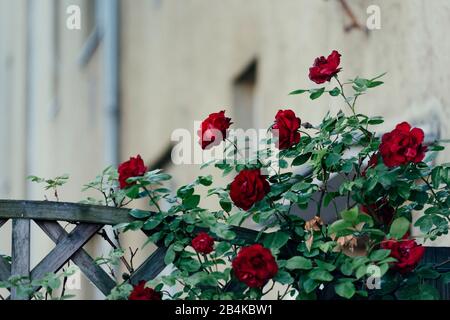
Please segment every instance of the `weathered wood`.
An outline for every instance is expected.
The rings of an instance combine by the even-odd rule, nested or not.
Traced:
[[[1,255],[0,258],[0,281],[5,281],[10,277],[11,273],[11,266],[9,262],[5,260]]]
[[[85,204],[43,201],[31,201],[9,200],[0,200],[0,219],[18,218],[40,220],[56,220],[74,222],[99,223],[99,224],[114,225],[133,221],[133,219],[128,213],[130,209],[122,209],[104,206],[90,205]]]
[[[167,266],[164,262],[164,258],[168,248],[162,247],[158,247],[152,254],[149,258],[147,258],[133,274],[130,279],[131,284],[137,284],[139,281],[144,280],[148,281],[154,278],[159,275],[159,273]]]
[[[58,271],[71,257],[79,249],[99,230],[103,227],[103,225],[97,224],[79,224],[72,232],[61,238],[56,246],[31,272],[31,279],[41,279],[48,273],[53,273]]]
[[[116,284],[114,280],[98,265],[95,262],[84,249],[80,248],[74,253],[70,259],[77,265],[84,274],[105,296],[109,294]],[[59,243],[60,239],[66,238],[68,234],[58,222],[52,221],[42,221],[38,220],[34,222],[57,244]]]
[[[439,272],[450,272],[450,263],[443,263],[450,260],[450,248],[446,247],[427,247],[424,255],[422,259],[422,263],[430,263],[434,265],[441,265],[436,268]],[[437,288],[441,296],[441,299],[446,300],[450,300],[450,285],[446,285],[440,280],[429,280],[430,284]]]
[[[14,219],[21,218],[25,219],[62,221],[94,223],[110,225],[115,225],[130,222],[135,220],[129,214],[130,209],[72,203],[44,201],[30,201],[8,200],[0,200],[0,219]],[[253,242],[259,231],[238,227],[231,227],[231,229],[237,233],[238,237],[246,242]]]
[[[14,219],[12,225],[12,256],[11,275],[15,276],[15,275],[28,277],[30,272],[30,220],[24,219]],[[11,299],[16,300],[27,299],[27,297],[19,296],[17,295],[17,291],[14,287],[11,291]]]

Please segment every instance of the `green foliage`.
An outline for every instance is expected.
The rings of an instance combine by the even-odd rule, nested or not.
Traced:
[[[163,263],[174,265],[171,274],[154,278],[150,284],[163,293],[165,299],[260,299],[279,284],[285,287],[276,294],[281,300],[289,294],[300,300],[329,298],[360,299],[434,299],[439,298],[435,289],[426,282],[430,280],[449,281],[448,273],[441,275],[434,266],[419,265],[410,272],[401,273],[394,267],[398,262],[390,250],[382,249],[381,242],[387,239],[401,240],[411,228],[412,212],[419,211],[424,213],[415,223],[424,234],[425,241],[448,233],[450,194],[450,164],[433,166],[429,162],[411,163],[391,168],[384,165],[379,150],[381,140],[374,127],[384,122],[381,117],[369,117],[356,111],[356,103],[361,96],[383,84],[382,75],[372,78],[357,77],[343,82],[335,75],[333,84],[316,88],[294,90],[291,95],[305,95],[311,100],[325,97],[332,99],[340,98],[348,112],[327,113],[317,125],[308,124],[302,117],[303,125],[299,142],[278,153],[278,167],[274,170],[272,138],[260,142],[260,152],[240,162],[214,160],[204,164],[201,168],[214,167],[224,177],[232,176],[245,169],[267,169],[270,173],[265,177],[270,185],[270,191],[247,211],[235,206],[230,196],[230,186],[214,186],[212,175],[200,176],[193,182],[171,191],[166,185],[171,176],[159,170],[150,171],[141,176],[127,179],[129,186],[122,191],[118,186],[117,170],[108,168],[85,188],[100,191],[103,196],[102,204],[120,207],[140,198],[146,208],[129,210],[133,221],[116,227],[114,231],[143,229],[148,235],[147,242],[166,247]],[[233,263],[243,247],[257,243],[269,249],[278,266],[278,273],[261,288],[250,288],[238,279]],[[107,299],[127,299],[132,289],[128,279],[135,271],[132,263],[126,263],[126,252],[118,246],[107,255],[96,260],[100,265],[117,266],[123,262],[129,269]],[[200,232],[204,232],[214,239],[212,252],[196,252],[192,241]],[[244,234],[238,227],[250,221],[259,224],[260,230],[253,235]],[[335,220],[327,225],[320,220],[323,208],[335,211]],[[306,221],[293,213],[297,208],[316,213],[314,219]],[[225,141],[224,156],[233,156],[240,152],[231,142]],[[202,194],[218,200],[214,209],[203,208]],[[374,275],[374,269],[382,285],[379,290],[372,290],[367,285]],[[392,208],[392,219],[386,218],[380,208]],[[374,155],[378,155],[379,161],[368,168],[367,164]],[[343,182],[337,186],[329,182],[338,175]],[[429,149],[438,152],[443,148],[436,143]],[[171,293],[162,289],[172,287]]]

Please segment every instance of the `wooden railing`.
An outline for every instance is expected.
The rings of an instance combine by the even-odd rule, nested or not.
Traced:
[[[115,225],[133,221],[128,209],[120,209],[111,207],[70,203],[41,201],[0,200],[0,228],[10,219],[12,219],[12,236],[11,263],[0,257],[0,281],[4,281],[13,275],[29,277],[33,279],[40,279],[48,273],[54,273],[60,270],[70,259],[84,274],[103,294],[108,295],[116,283],[94,260],[82,247],[99,231],[106,225]],[[32,219],[56,245],[33,269],[30,269],[30,223]],[[164,258],[167,250],[164,246],[160,246],[135,270],[130,279],[131,284],[143,280],[150,280],[157,276],[165,267]],[[237,237],[245,242],[252,242],[258,233],[252,230],[237,227],[232,229],[237,233]],[[64,221],[76,224],[75,228],[68,233],[57,221]],[[22,299],[13,288],[10,299]]]
[[[61,269],[68,261],[72,261],[84,274],[103,294],[108,295],[117,282],[94,261],[92,257],[83,249],[84,245],[99,231],[106,225],[115,225],[133,221],[128,209],[121,209],[103,206],[44,201],[0,200],[0,228],[10,219],[12,219],[12,236],[11,263],[0,257],[0,281],[4,281],[14,275],[26,276],[32,279],[40,279],[48,273],[54,273]],[[56,245],[33,269],[30,269],[30,223],[32,219]],[[161,245],[141,264],[131,276],[130,281],[133,284],[141,280],[150,280],[156,277],[165,267],[164,259],[167,249]],[[450,248],[428,248],[424,260],[428,262],[438,262],[450,259]],[[258,231],[237,227],[232,227],[237,239],[243,243],[253,243],[258,235]],[[450,299],[450,287],[435,283],[440,292],[443,299]],[[74,229],[68,233],[57,221],[64,221],[76,224]],[[24,299],[12,288],[10,299]]]

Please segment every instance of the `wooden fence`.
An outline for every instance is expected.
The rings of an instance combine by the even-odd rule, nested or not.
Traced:
[[[72,261],[84,274],[103,294],[108,295],[117,282],[108,275],[82,247],[99,231],[106,225],[114,225],[133,221],[128,209],[120,209],[110,207],[60,202],[38,201],[0,200],[0,228],[10,219],[12,219],[12,236],[11,263],[0,257],[0,281],[6,280],[13,275],[27,276],[33,279],[41,279],[48,273],[54,273],[61,269],[68,261]],[[32,270],[30,266],[30,223],[32,219],[56,245]],[[165,267],[164,259],[167,248],[159,246],[136,270],[132,275],[130,280],[133,284],[141,280],[150,280],[156,277]],[[426,262],[437,262],[450,259],[450,248],[428,248],[425,258]],[[233,227],[238,239],[245,243],[252,243],[259,232],[245,228]],[[436,282],[436,286],[445,300],[450,298],[449,288]],[[64,221],[76,224],[75,228],[68,233],[57,221]],[[9,299],[22,299],[13,289]]]

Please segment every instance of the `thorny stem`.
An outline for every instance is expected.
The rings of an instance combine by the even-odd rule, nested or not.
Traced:
[[[433,196],[437,202],[440,208],[442,204],[441,203],[431,185],[428,181],[428,180],[423,177],[421,177],[421,180],[425,182],[425,183],[428,187],[433,195]]]
[[[285,296],[286,296],[292,285],[291,284],[287,286],[285,292],[280,296],[278,292],[278,300],[283,300]]]
[[[114,243],[109,237],[104,229],[102,229],[102,231],[98,234],[103,237],[102,238],[110,244],[113,249],[118,249],[118,247]],[[123,256],[119,258],[123,263],[130,274],[134,272],[134,270],[132,267],[124,257]]]
[[[137,252],[138,252],[139,248],[137,248],[133,251],[131,247],[129,247],[130,255],[130,265],[132,270],[134,270],[133,261],[135,257]]]
[[[245,159],[245,157],[241,152],[239,148],[237,146],[235,142],[228,138],[226,138],[226,141],[230,142],[234,147],[237,152],[238,152],[241,157]]]
[[[159,212],[163,212],[162,211],[157,202],[152,195],[148,189],[144,186],[142,186],[144,190],[145,190],[151,201],[155,206],[158,210]]]
[[[66,289],[66,285],[68,280],[68,278],[66,274],[63,279],[63,281],[61,293],[60,297],[63,298],[65,294]],[[68,266],[70,266],[70,262],[68,262]],[[65,272],[64,268],[63,271],[64,272]]]
[[[333,77],[335,78],[340,87],[340,93],[341,95],[344,99],[347,105],[348,105],[352,112],[355,117],[356,117],[356,114],[354,109],[354,105],[352,106],[348,100],[344,92],[344,89],[342,84],[337,76]]]
[[[272,281],[272,285],[266,292],[262,292],[262,294],[263,296],[270,292],[274,287],[275,283],[275,281]]]

